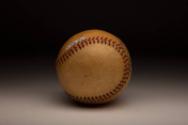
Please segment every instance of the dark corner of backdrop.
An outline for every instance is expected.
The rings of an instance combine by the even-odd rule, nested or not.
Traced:
[[[155,1],[146,0],[142,1],[138,0],[134,0],[98,1],[100,0],[92,1],[82,1],[66,0],[60,1],[40,0],[36,1],[12,0],[7,1],[2,1],[0,6],[1,8],[1,18],[0,22],[1,28],[0,30],[1,34],[0,42],[1,40],[1,56],[5,58],[14,57],[22,57],[51,56],[54,60],[59,50],[65,41],[74,34],[83,30],[90,29],[102,29],[110,32],[120,37],[127,45],[133,58],[142,57],[164,56],[178,57],[187,58],[188,34],[188,2],[184,0],[180,1],[172,0],[171,1],[165,0],[153,0]]]

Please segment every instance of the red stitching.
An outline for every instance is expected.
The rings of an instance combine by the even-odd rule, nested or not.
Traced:
[[[95,37],[92,38],[93,44],[95,44]]]
[[[82,48],[79,43],[77,45],[79,49],[83,49]]]
[[[112,91],[108,92],[112,95],[115,95]]]

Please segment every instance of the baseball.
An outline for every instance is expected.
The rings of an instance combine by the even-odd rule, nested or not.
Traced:
[[[58,55],[56,62],[56,67],[59,80],[61,85],[65,92],[69,96],[74,100],[82,103],[93,104],[100,104],[108,102],[113,100],[120,95],[121,92],[127,87],[131,74],[131,62],[129,53],[127,48],[123,42],[117,37],[105,31],[101,30],[86,30],[75,35],[66,41],[64,45],[61,49]]]

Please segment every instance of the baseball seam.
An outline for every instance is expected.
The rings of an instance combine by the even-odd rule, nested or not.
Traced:
[[[56,65],[61,65],[67,61],[71,56],[75,54],[80,50],[90,45],[95,44],[102,44],[113,47],[120,55],[122,57],[124,66],[123,75],[122,79],[120,81],[116,87],[108,92],[102,95],[96,96],[83,96],[85,97],[80,96],[76,96],[70,95],[68,92],[67,94],[75,100],[84,103],[100,103],[105,102],[109,100],[115,95],[126,85],[127,85],[127,81],[129,80],[131,70],[129,56],[126,50],[125,51],[125,46],[120,43],[118,43],[113,40],[106,37],[100,36],[92,36],[94,37],[89,37],[79,42],[72,46],[60,56],[59,57],[56,62],[58,64]]]

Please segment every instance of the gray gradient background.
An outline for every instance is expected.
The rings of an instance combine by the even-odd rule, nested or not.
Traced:
[[[5,62],[1,65],[1,74],[0,81],[1,85],[0,92],[0,125],[31,125],[35,124],[42,125],[51,124],[62,125],[77,125],[90,124],[94,125],[101,124],[111,125],[116,124],[125,125],[123,124],[146,125],[152,124],[156,125],[161,124],[178,125],[188,125],[188,98],[187,84],[188,78],[187,79],[188,69],[184,66],[188,62],[177,60],[167,60],[162,58],[149,60],[150,59],[141,59],[136,61],[140,63],[133,63],[134,68],[133,72],[133,76],[127,89],[116,101],[106,105],[89,107],[90,106],[79,105],[72,102],[65,96],[58,84],[54,68],[50,63],[46,57],[41,62],[41,57],[39,58],[27,59],[20,61],[14,61],[14,66],[10,65]]]
[[[82,125],[87,124],[96,125],[100,124],[107,125],[122,125],[126,124],[141,125],[156,125],[160,124],[171,125],[188,125],[188,40],[188,0],[182,0],[179,1],[175,0],[114,0],[116,1],[98,0],[93,1],[83,0],[79,1],[73,0],[53,0],[39,0],[35,1],[31,0],[8,0],[1,1],[0,8],[1,17],[0,22],[0,93],[0,125]],[[76,33],[86,29],[92,29],[97,28],[106,30],[120,37],[129,48],[133,64],[133,71],[132,78],[126,91],[115,101],[107,105],[95,106],[88,106],[75,104],[66,97],[58,83],[54,64],[59,50],[65,41],[71,36]]]

